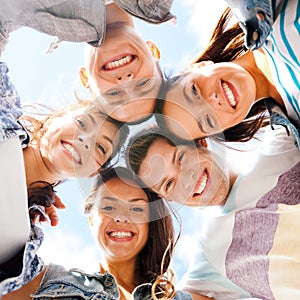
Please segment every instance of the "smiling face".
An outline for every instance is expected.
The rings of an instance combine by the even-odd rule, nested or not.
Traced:
[[[94,97],[101,95],[101,100],[99,104],[102,111],[121,121],[132,122],[138,120],[140,114],[143,118],[153,111],[156,97],[162,78],[157,62],[159,58],[159,51],[152,42],[145,42],[138,33],[134,27],[126,25],[123,23],[116,23],[107,27],[105,41],[99,48],[89,47],[88,45],[86,56],[86,68],[81,68],[80,73],[81,79],[84,85],[89,88]],[[138,104],[139,108],[139,116],[135,109]]]
[[[149,223],[149,213],[148,198],[145,192],[139,187],[132,182],[128,182],[116,177],[111,179],[101,186],[97,192],[96,197],[98,201],[92,211],[90,222],[93,235],[104,254],[105,258],[111,261],[122,261],[135,259],[144,247],[148,239]]]
[[[256,87],[252,76],[242,67],[234,63],[219,63],[215,64],[206,62],[198,64],[190,71],[183,73],[168,92],[166,97],[166,101],[163,108],[163,114],[178,122],[189,134],[192,139],[209,136],[223,131],[241,122],[247,115],[256,98]],[[169,122],[167,118],[167,124],[169,129],[181,137],[187,138],[178,132],[175,122]]]
[[[64,178],[87,177],[99,170],[112,154],[119,140],[119,130],[116,125],[106,119],[104,116],[97,112],[86,112],[83,109],[74,111],[60,117],[56,117],[49,125],[40,142],[41,153],[45,162],[52,171]]]
[[[164,139],[158,138],[151,144],[145,157],[140,166],[139,175],[146,185],[169,201],[175,201],[190,206],[219,205],[223,205],[230,190],[230,175],[225,165],[220,163],[221,158],[215,154],[212,154],[208,149],[203,147],[199,148],[185,145],[180,145],[174,146],[170,144]]]

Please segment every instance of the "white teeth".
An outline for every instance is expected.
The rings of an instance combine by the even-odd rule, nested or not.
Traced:
[[[133,56],[129,55],[127,56],[126,56],[118,60],[113,61],[106,64],[105,67],[106,70],[110,70],[116,68],[117,68],[124,65],[129,63],[132,59],[132,57]]]
[[[62,143],[63,147],[71,154],[73,159],[78,163],[82,162],[81,161],[79,154],[75,150],[70,144],[66,143]]]
[[[115,237],[122,238],[131,237],[133,234],[130,232],[118,232],[114,231],[116,232],[112,232],[111,231],[110,236]]]
[[[196,191],[194,192],[197,194],[201,194],[205,188],[207,183],[208,177],[207,178],[207,174],[206,171],[202,177],[201,181]]]
[[[227,84],[228,83],[222,82],[222,86],[227,96],[232,107],[235,107],[236,105],[236,101],[234,95],[232,91]]]

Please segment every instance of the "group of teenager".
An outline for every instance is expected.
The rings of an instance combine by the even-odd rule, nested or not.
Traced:
[[[219,19],[208,44],[186,69],[172,77],[164,75],[159,64],[160,52],[154,43],[143,40],[134,25],[133,16],[157,24],[173,19],[172,0],[152,1],[55,1],[0,1],[0,37],[1,53],[9,39],[9,33],[24,25],[57,37],[61,41],[86,42],[85,65],[79,71],[81,82],[90,91],[91,100],[78,99],[70,106],[38,116],[26,114],[14,85],[10,80],[6,63],[0,62],[0,151],[1,167],[0,178],[1,196],[0,296],[3,300],[22,299],[300,299],[299,279],[300,267],[299,256],[300,242],[295,229],[299,223],[300,181],[300,145],[299,130],[300,126],[299,85],[300,79],[299,0],[227,1],[230,6]],[[43,240],[43,233],[36,221],[49,218],[52,226],[58,223],[57,209],[65,206],[53,189],[67,178],[94,177],[94,186],[85,202],[89,226],[103,258],[97,272],[92,274],[78,269],[66,270],[63,266],[52,264],[45,266],[37,252]],[[179,285],[175,284],[170,264],[180,233],[176,235],[173,222],[179,219],[168,201],[203,208],[196,213],[205,220],[199,233],[196,252]],[[242,143],[256,138],[262,130],[270,137],[263,139],[257,159],[248,173],[236,172],[224,155],[213,148],[231,142]],[[153,116],[156,125],[131,136],[127,124],[138,124]],[[116,156],[123,156],[125,164],[112,163]],[[231,22],[234,15],[240,22]],[[210,213],[211,206],[219,208]]]

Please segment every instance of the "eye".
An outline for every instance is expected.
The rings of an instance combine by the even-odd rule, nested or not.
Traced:
[[[208,124],[210,128],[214,128],[214,124],[212,120],[209,115],[206,116],[207,124]]]
[[[200,97],[197,91],[195,84],[194,85],[193,83],[191,88],[193,96],[199,99],[200,99]]]
[[[145,210],[143,208],[139,207],[134,207],[130,209],[131,211],[138,212],[142,212]]]
[[[101,144],[97,144],[97,148],[105,155],[106,154],[106,150],[105,149]]]
[[[115,210],[116,208],[110,205],[107,205],[105,206],[101,208],[100,207],[101,211],[103,211],[107,212]]]
[[[149,78],[142,80],[138,82],[137,86],[140,87],[142,87],[146,85],[150,80]]]
[[[165,185],[165,192],[168,193],[169,193],[173,185],[174,181],[175,180],[169,180]]]
[[[180,154],[178,158],[178,161],[181,162],[182,161],[184,157],[184,153],[183,152],[181,153]]]
[[[106,92],[106,95],[111,96],[116,96],[122,93],[121,92],[120,90],[112,90],[108,92]]]
[[[77,122],[81,128],[85,129],[86,127],[84,122],[80,119],[76,119]]]

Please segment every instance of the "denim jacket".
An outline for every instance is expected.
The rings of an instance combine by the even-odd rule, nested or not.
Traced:
[[[22,143],[22,147],[26,147],[29,142],[29,135],[25,129],[22,125],[18,120],[22,113],[20,98],[16,89],[10,80],[7,74],[8,72],[8,68],[6,64],[0,61],[0,142],[1,142],[14,136],[19,136],[19,138]]]
[[[78,269],[72,269],[69,271],[63,267],[58,265],[50,264],[47,268],[39,287],[33,295],[31,295],[32,299],[41,300],[59,299],[64,300],[78,299],[109,300],[115,300],[119,299],[119,292],[114,277],[108,273],[102,274],[98,273],[90,274],[84,272]]]
[[[81,42],[88,42],[94,46],[101,46],[105,36],[106,23],[105,0],[8,0],[0,0],[0,55],[8,40],[9,33],[23,26],[32,28],[39,31],[57,37],[60,41]],[[152,23],[160,23],[168,21],[174,17],[170,12],[173,0],[115,0],[116,5],[136,17]]]
[[[240,25],[245,33],[245,46],[249,49],[254,50],[260,48],[264,43],[270,32],[270,30],[276,17],[276,0],[225,0],[232,9],[239,20],[240,21]]]
[[[63,267],[58,265],[50,264],[47,269],[46,273],[44,275],[40,285],[34,295],[31,295],[32,299],[41,300],[49,300],[58,298],[62,300],[80,299],[107,300],[115,300],[119,299],[119,294],[116,282],[113,276],[107,272],[103,274],[99,273],[88,274],[78,269],[72,269],[68,271]],[[151,284],[143,284],[135,288],[132,297],[135,300],[151,300]],[[192,298],[189,294],[178,291],[175,296],[174,300],[191,300]]]
[[[144,284],[139,285],[141,286],[136,287],[132,294],[132,296],[133,300],[150,300],[152,299],[151,294],[151,290],[152,286],[150,283],[146,283]],[[185,292],[180,291],[176,291],[176,294],[173,300],[192,300],[192,298],[190,294]]]

